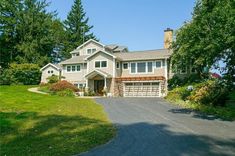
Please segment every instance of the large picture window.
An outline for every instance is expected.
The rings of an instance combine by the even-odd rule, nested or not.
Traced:
[[[153,62],[132,62],[130,66],[131,70],[130,68],[131,71],[129,72],[134,73],[152,73],[153,71]]]
[[[137,63],[137,72],[140,73],[145,73],[146,71],[146,62],[139,62],[141,63]]]

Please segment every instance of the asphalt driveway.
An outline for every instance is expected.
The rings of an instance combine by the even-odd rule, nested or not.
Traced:
[[[103,105],[111,120],[117,127],[118,131],[116,137],[108,143],[82,154],[84,156],[161,156],[165,155],[174,156],[181,155],[185,156],[189,155],[191,156],[206,155],[204,156],[212,155],[219,156],[226,155],[230,156],[235,155],[235,122],[225,121],[217,119],[212,116],[207,116],[171,105],[161,98],[103,98],[95,100]]]

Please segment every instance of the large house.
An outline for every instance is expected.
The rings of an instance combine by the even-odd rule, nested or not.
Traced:
[[[113,44],[114,45],[105,45],[92,39],[89,40],[71,52],[71,58],[64,61],[56,65],[49,63],[41,69],[42,73],[41,82],[47,82],[47,77],[53,75],[61,75],[66,80],[81,88],[85,87],[85,88],[93,91],[98,95],[102,95],[104,90],[111,96],[138,97],[160,97],[165,95],[167,91],[167,81],[172,75],[171,71],[170,73],[169,59],[171,52],[169,48],[172,38],[173,30],[168,28],[164,32],[164,48],[162,49],[142,51],[136,51],[130,52],[127,47]]]

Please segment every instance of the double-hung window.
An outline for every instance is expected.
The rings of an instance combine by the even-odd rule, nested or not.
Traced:
[[[131,73],[136,73],[136,63],[131,63]]]
[[[67,66],[67,72],[71,72],[71,66]]]
[[[95,68],[100,68],[100,61],[96,61],[95,64]]]
[[[101,67],[107,67],[107,61],[101,61]]]
[[[161,61],[156,61],[156,68],[161,68]]]
[[[87,50],[87,54],[91,54],[95,52],[96,50],[96,48],[90,48],[88,49]]]
[[[118,61],[116,64],[116,68],[119,69],[120,67],[120,63]]]
[[[77,71],[80,71],[81,70],[81,66],[79,65],[77,65]]]
[[[153,72],[153,63],[151,62],[147,62],[147,68],[148,72]]]
[[[76,66],[72,66],[72,72],[75,72],[76,70]]]
[[[123,63],[123,69],[128,69],[128,63]]]

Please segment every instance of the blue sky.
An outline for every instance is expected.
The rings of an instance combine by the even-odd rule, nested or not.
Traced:
[[[133,51],[136,50],[140,50],[159,49],[163,48],[163,31],[168,27],[174,29],[180,28],[184,22],[190,20],[195,0],[82,0],[84,8],[86,13],[89,18],[89,24],[95,26],[92,30],[97,37],[102,43],[107,44],[114,44],[112,43],[128,46],[129,50]],[[73,4],[73,0],[46,0],[52,4],[48,8],[49,11],[57,10],[58,16],[61,20],[65,19]]]

